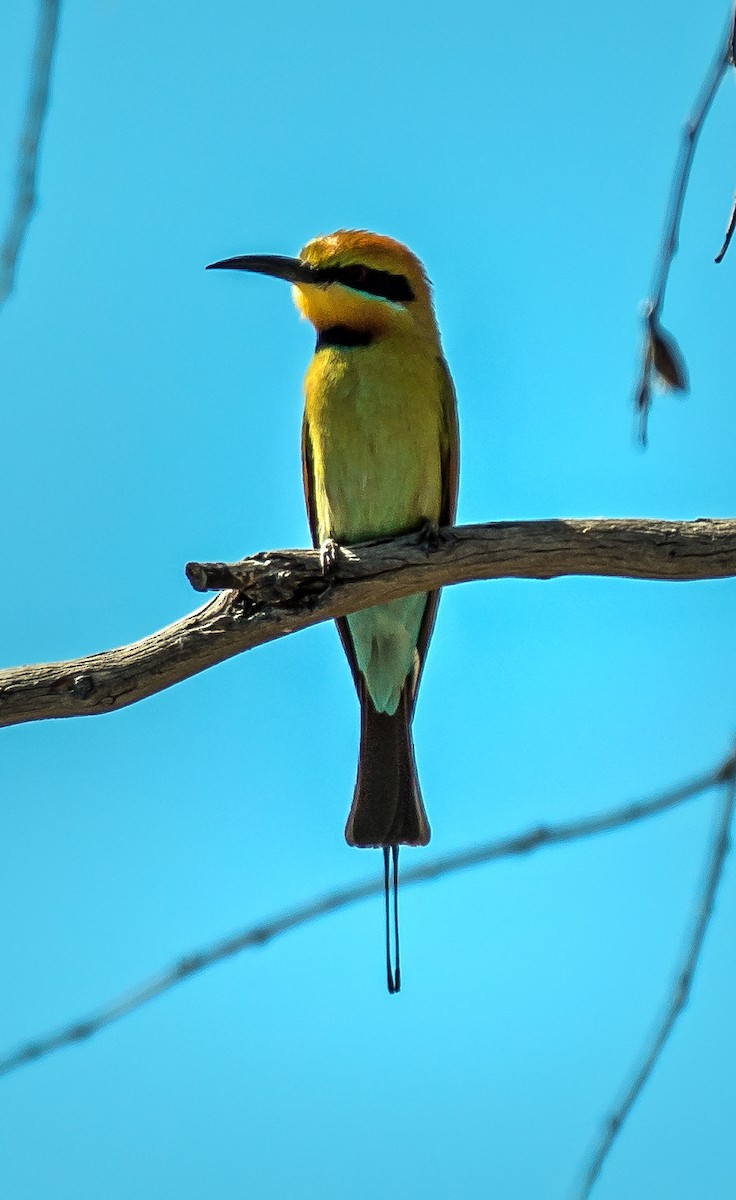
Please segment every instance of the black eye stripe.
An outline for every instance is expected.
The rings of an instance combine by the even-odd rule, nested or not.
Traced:
[[[350,264],[343,266],[315,268],[315,275],[319,281],[327,283],[339,283],[363,292],[394,302],[408,302],[416,298],[408,280],[405,276],[368,267],[361,264]]]

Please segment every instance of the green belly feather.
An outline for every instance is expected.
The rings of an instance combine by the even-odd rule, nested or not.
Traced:
[[[350,614],[347,619],[359,669],[364,676],[370,696],[377,711],[392,715],[396,712],[405,680],[413,668],[419,631],[426,602],[426,594],[419,594]]]

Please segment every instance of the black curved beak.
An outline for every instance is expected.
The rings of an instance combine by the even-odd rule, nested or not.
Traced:
[[[258,273],[282,279],[293,284],[317,282],[315,270],[308,264],[297,258],[275,255],[248,255],[229,258],[208,265],[206,269],[231,269]]]

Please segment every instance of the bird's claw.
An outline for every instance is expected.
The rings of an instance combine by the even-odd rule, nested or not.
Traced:
[[[437,549],[443,544],[444,539],[437,522],[427,519],[422,524],[417,532],[417,538],[419,545],[423,547],[428,554]]]
[[[323,574],[328,576],[334,573],[337,568],[340,545],[332,538],[328,538],[322,544],[320,548],[320,563]]]

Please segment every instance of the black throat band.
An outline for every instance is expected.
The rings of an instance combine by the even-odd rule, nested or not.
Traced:
[[[344,325],[337,325],[318,331],[315,352],[323,348],[336,347],[350,347],[367,346],[371,344],[373,336],[370,331],[351,328]]]

